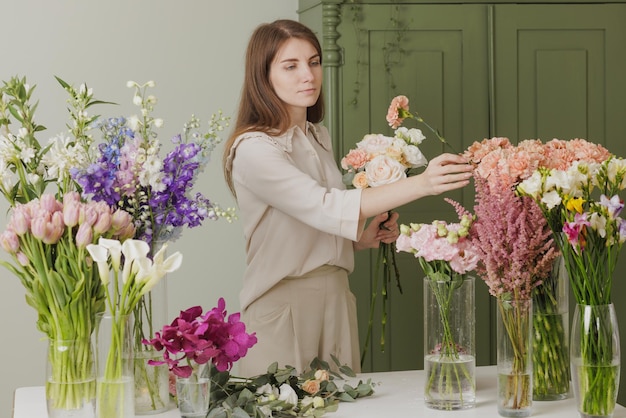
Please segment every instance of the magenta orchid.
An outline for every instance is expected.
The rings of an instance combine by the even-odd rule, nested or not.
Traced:
[[[195,366],[212,361],[218,371],[230,370],[235,362],[246,355],[249,348],[256,344],[257,339],[254,333],[247,334],[245,324],[240,319],[240,313],[235,313],[227,316],[225,300],[220,298],[217,306],[203,314],[201,306],[194,306],[184,311],[169,325],[164,326],[161,332],[155,332],[155,339],[142,341],[146,345],[150,345],[158,351],[164,350],[162,361],[150,361],[151,365],[167,364],[169,368],[177,377],[189,377],[192,373]]]

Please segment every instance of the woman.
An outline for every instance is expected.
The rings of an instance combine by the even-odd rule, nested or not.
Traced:
[[[258,343],[240,362],[240,374],[247,376],[265,373],[268,366],[275,361],[282,365],[292,365],[301,373],[315,357],[330,362],[331,353],[356,372],[360,371],[356,305],[348,283],[348,275],[354,268],[354,250],[377,248],[381,242],[392,243],[398,236],[397,213],[387,214],[392,209],[427,195],[434,195],[468,185],[471,168],[461,156],[445,154],[433,159],[423,173],[388,185],[375,188],[346,190],[331,149],[331,141],[325,127],[319,124],[323,118],[321,47],[314,33],[298,21],[278,20],[272,23],[260,25],[250,39],[246,55],[245,78],[234,132],[227,142],[223,161],[226,180],[237,201],[246,241],[247,263],[240,300],[243,319],[249,330],[256,332]]]

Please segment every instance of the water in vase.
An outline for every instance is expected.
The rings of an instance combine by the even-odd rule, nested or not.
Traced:
[[[425,355],[424,362],[426,380],[424,383],[424,396],[426,405],[430,408],[441,410],[455,410],[471,408],[475,406],[475,356],[467,355],[450,356],[438,354]]]

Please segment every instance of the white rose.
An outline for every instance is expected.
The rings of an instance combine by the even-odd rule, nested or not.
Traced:
[[[381,134],[369,134],[364,136],[364,137],[357,145],[358,148],[363,149],[370,155],[377,155],[385,153],[390,146],[391,146],[393,142],[393,138],[387,137]]]
[[[365,169],[368,184],[372,187],[393,183],[401,179],[406,178],[405,167],[400,163],[392,158],[384,155],[379,155],[366,164]]]
[[[423,134],[421,130],[414,128],[408,129],[404,127],[400,127],[395,131],[395,135],[400,138],[413,145],[418,145],[422,143],[426,138]]]
[[[406,161],[410,164],[412,168],[415,168],[427,165],[428,161],[417,146],[412,145],[404,146],[404,153]]]
[[[279,389],[280,392],[279,396],[279,400],[283,401],[294,406],[296,406],[298,402],[298,397],[296,393],[290,385],[284,382]]]

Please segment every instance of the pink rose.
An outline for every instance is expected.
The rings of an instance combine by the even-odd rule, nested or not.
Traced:
[[[310,379],[305,381],[302,385],[303,390],[311,395],[313,395],[319,392],[320,390],[320,381],[318,380],[312,380]]]

